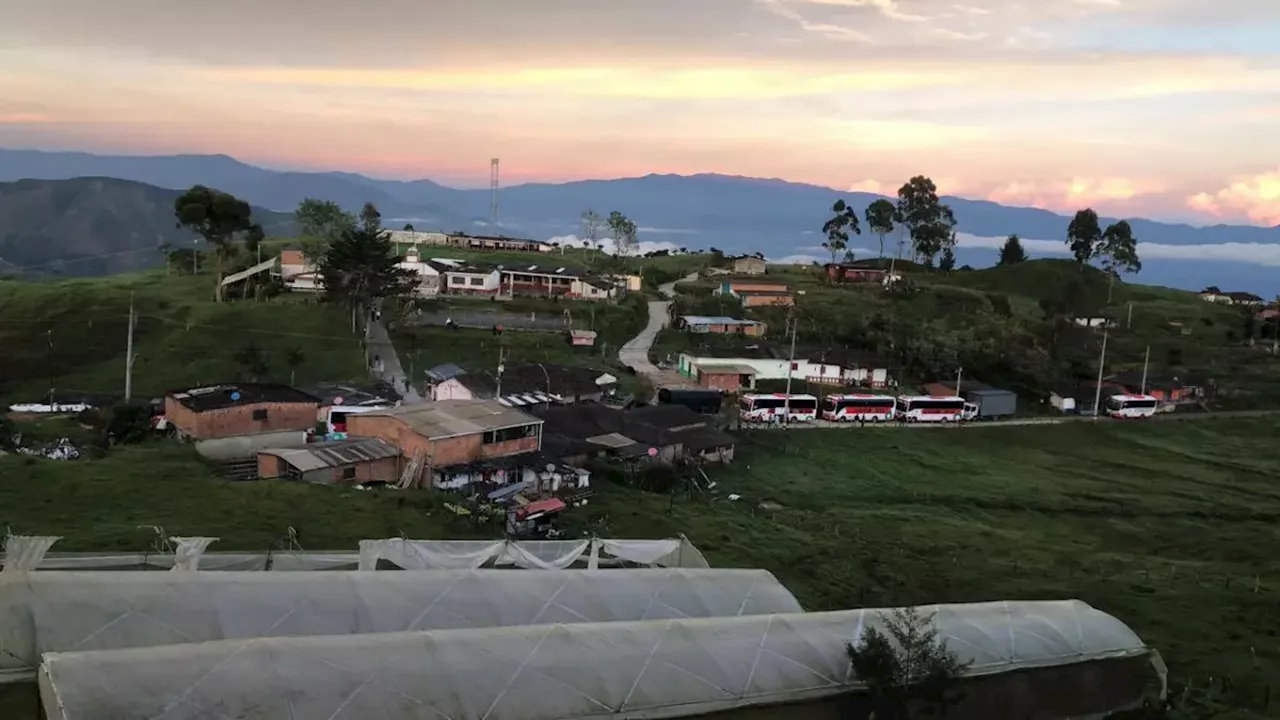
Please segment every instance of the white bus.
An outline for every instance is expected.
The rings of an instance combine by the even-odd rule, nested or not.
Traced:
[[[827,421],[840,422],[882,422],[894,420],[896,411],[896,401],[894,397],[881,395],[847,394],[827,396],[823,402],[822,418]]]
[[[909,422],[957,422],[966,418],[966,401],[960,397],[906,396],[898,397],[897,408],[897,418]]]
[[[1106,413],[1114,418],[1148,418],[1154,416],[1157,411],[1158,401],[1155,397],[1144,395],[1128,395],[1123,394],[1110,396],[1106,400]]]
[[[792,421],[811,421],[817,418],[817,399],[814,395],[774,393],[775,394],[747,394],[742,396],[739,403],[741,419],[748,422],[774,422],[783,421],[784,417]]]

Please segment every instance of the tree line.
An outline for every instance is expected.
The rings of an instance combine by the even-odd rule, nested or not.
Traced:
[[[927,176],[914,176],[900,187],[895,201],[885,198],[876,199],[865,208],[861,218],[855,208],[843,199],[837,199],[831,209],[832,216],[821,226],[826,240],[821,244],[831,255],[833,264],[842,253],[847,259],[850,237],[862,234],[862,221],[879,239],[879,258],[885,258],[885,238],[897,230],[900,234],[895,259],[901,257],[905,238],[909,238],[913,260],[926,266],[948,271],[955,266],[954,249],[957,245],[956,218],[951,208],[940,200],[935,183]],[[1142,266],[1137,251],[1137,241],[1129,221],[1119,220],[1102,228],[1098,215],[1092,208],[1077,211],[1067,228],[1065,241],[1075,261],[1082,266],[1096,260],[1113,281],[1124,274],[1140,272]],[[1025,262],[1027,255],[1018,234],[1010,234],[1000,249],[997,265],[1002,266]]]

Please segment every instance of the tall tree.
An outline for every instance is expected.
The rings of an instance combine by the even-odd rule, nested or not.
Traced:
[[[222,288],[223,268],[226,258],[233,250],[236,243],[254,228],[251,208],[248,203],[224,192],[198,185],[191,188],[174,200],[175,214],[179,226],[189,229],[202,237],[215,252],[215,299],[221,303],[223,295]]]
[[[326,298],[347,303],[350,309],[353,333],[357,328],[357,318],[366,315],[375,301],[383,298],[407,295],[412,291],[418,279],[416,273],[398,266],[399,258],[395,257],[389,233],[374,228],[363,222],[361,227],[347,230],[331,245],[319,264],[319,274]]]
[[[594,250],[598,250],[598,241],[604,225],[604,220],[598,213],[593,210],[588,209],[581,214],[580,222],[581,230],[581,237],[584,247]]]
[[[305,363],[306,358],[301,348],[296,347],[289,350],[286,355],[285,360],[287,366],[290,372],[290,386],[296,383],[296,369]]]
[[[1005,266],[1024,262],[1027,258],[1024,248],[1017,234],[1010,234],[1001,248],[999,254],[999,259],[996,266]]]
[[[936,186],[932,180],[924,176],[914,176],[899,189],[897,209],[899,220],[910,232],[914,254],[926,264],[931,265],[935,257],[945,248],[952,237],[956,223],[954,215],[948,206],[940,202]]]
[[[628,217],[619,211],[615,210],[610,213],[606,223],[609,233],[614,242],[614,251],[616,256],[620,258],[626,258],[633,254],[637,246],[637,226]]]
[[[295,211],[295,215],[302,238],[300,244],[304,256],[311,262],[318,262],[330,244],[338,238],[345,231],[355,227],[356,219],[352,214],[345,211],[335,202],[311,198],[307,198],[300,203]]]
[[[838,257],[846,251],[851,234],[860,234],[859,220],[856,211],[842,199],[838,199],[831,208],[832,216],[822,225],[822,231],[828,239],[821,244],[831,255],[831,263],[836,263]]]
[[[880,198],[870,204],[865,211],[865,218],[869,229],[879,237],[879,257],[883,258],[885,237],[894,230],[897,213],[897,209],[892,202],[884,198]]]
[[[1069,225],[1066,241],[1075,260],[1082,266],[1097,255],[1098,248],[1103,239],[1103,235],[1097,213],[1090,208],[1077,211]]]
[[[950,244],[943,247],[938,265],[939,269],[945,272],[949,272],[954,269],[956,261],[953,249],[953,245]]]
[[[374,203],[370,202],[366,202],[361,211],[359,218],[361,229],[367,232],[371,232],[376,233],[382,231],[381,214]]]
[[[1128,222],[1124,220],[1120,220],[1108,226],[1102,234],[1101,243],[1096,247],[1095,255],[1100,258],[1102,267],[1111,277],[1108,292],[1108,302],[1110,302],[1115,280],[1123,273],[1139,273],[1142,267],[1136,247],[1137,241]]]

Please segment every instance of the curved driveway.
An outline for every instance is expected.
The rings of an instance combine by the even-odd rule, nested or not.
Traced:
[[[648,323],[640,333],[622,346],[618,354],[620,362],[651,382],[656,387],[679,385],[689,385],[690,381],[674,371],[659,369],[649,359],[649,351],[659,331],[668,326],[671,300],[649,301],[648,306]],[[674,286],[678,283],[696,280],[699,275],[695,272],[681,279],[659,286],[659,292],[667,298],[672,298],[676,295]]]

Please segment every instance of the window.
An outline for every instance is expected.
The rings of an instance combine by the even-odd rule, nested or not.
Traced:
[[[484,282],[484,278],[470,278],[470,286],[483,286]]]
[[[525,425],[484,432],[483,443],[487,445],[534,437],[537,435],[537,425]]]
[[[451,275],[449,278],[449,283],[452,285],[466,285],[466,278],[455,275]]]
[[[342,480],[354,480],[356,477],[356,469],[353,465],[352,467],[346,467],[342,468]]]
[[[262,408],[253,410],[252,415],[252,419],[256,421],[264,421],[268,419],[268,410],[265,408]]]

